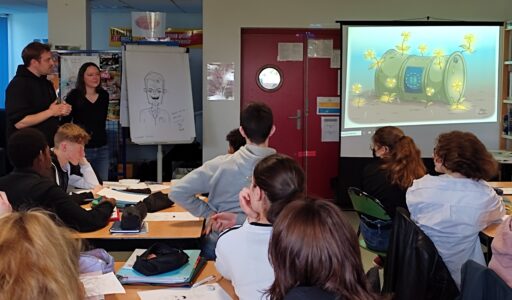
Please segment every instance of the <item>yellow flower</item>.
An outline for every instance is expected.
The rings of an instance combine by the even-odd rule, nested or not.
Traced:
[[[455,102],[457,103],[453,103],[450,107],[451,110],[456,111],[466,111],[470,109],[471,107],[471,105],[470,104],[466,102],[467,103]]]
[[[380,96],[379,101],[385,103],[391,103],[395,100],[396,94],[397,93],[391,93],[384,92],[384,94]]]
[[[351,102],[353,106],[357,107],[361,107],[365,105],[367,102],[365,98],[359,97],[355,97]]]
[[[424,54],[427,50],[428,46],[427,48],[427,45],[422,43],[422,45],[421,43],[418,47],[419,52],[420,50],[421,55],[425,55]]]
[[[455,91],[459,93],[462,91],[463,85],[462,81],[458,80],[455,80],[451,85],[452,89]]]
[[[402,32],[401,35],[403,39],[403,41],[408,41],[410,38],[410,32]]]
[[[375,51],[370,49],[368,50],[366,50],[364,54],[364,58],[368,60],[374,59],[376,56]]]
[[[375,59],[375,61],[370,65],[370,69],[377,68],[379,68],[382,64],[384,61],[384,59]]]
[[[426,94],[427,96],[431,96],[435,93],[435,89],[431,87],[427,87],[426,90]]]
[[[391,88],[395,87],[397,82],[395,78],[387,78],[386,81],[385,85],[390,88]]]
[[[360,94],[362,90],[362,85],[358,83],[352,85],[352,92],[357,95],[358,94]]]
[[[475,42],[476,38],[475,38],[474,34],[467,34],[464,36],[464,40],[465,40],[467,44],[471,44]]]
[[[434,56],[439,58],[443,56],[444,55],[444,51],[441,49],[435,49],[433,52],[433,54]]]

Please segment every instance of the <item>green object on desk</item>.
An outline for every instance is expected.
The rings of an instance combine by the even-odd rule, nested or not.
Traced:
[[[100,197],[94,199],[91,203],[92,208],[93,207],[99,204],[102,199],[102,196],[98,196]]]

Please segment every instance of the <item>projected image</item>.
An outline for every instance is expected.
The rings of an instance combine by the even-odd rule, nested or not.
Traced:
[[[412,27],[349,27],[347,33],[346,70],[344,88],[344,129],[382,126],[387,125],[415,125],[457,123],[496,122],[497,115],[499,42],[499,26],[414,26]]]

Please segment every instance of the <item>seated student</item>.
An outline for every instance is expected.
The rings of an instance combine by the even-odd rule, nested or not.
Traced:
[[[272,111],[267,105],[260,103],[251,103],[241,112],[240,121],[241,125],[240,131],[248,143],[233,154],[227,154],[219,156],[205,163],[200,167],[189,173],[174,184],[169,194],[169,198],[183,207],[195,216],[207,218],[207,232],[211,223],[210,217],[219,212],[232,212],[237,214],[236,224],[242,224],[246,217],[240,207],[238,196],[243,187],[248,186],[255,165],[263,158],[275,153],[275,150],[268,147],[269,138],[275,130]],[[219,233],[213,229],[205,238],[203,245],[203,256],[210,258],[215,258],[215,246]],[[200,199],[195,195],[209,192],[208,203]]]
[[[79,268],[80,240],[73,237],[71,232],[64,227],[57,226],[48,214],[43,211],[30,211],[28,212],[14,212],[3,217],[0,220],[0,299],[10,299],[27,300],[32,299],[53,300],[85,299],[83,286],[79,279]]]
[[[351,226],[345,219],[340,209],[334,204],[326,200],[310,200],[303,199],[293,201],[284,208],[274,223],[269,248],[269,256],[276,278],[267,293],[270,300],[278,300],[313,299],[317,300],[354,299],[377,299],[377,296],[371,293],[363,269],[360,250],[356,234]]]
[[[444,175],[438,176],[426,175],[420,179],[415,180],[413,184],[406,193],[406,200],[412,219],[433,242],[456,283],[460,287],[462,266],[469,258],[480,264],[486,265],[478,236],[479,232],[492,223],[500,221],[505,212],[501,199],[491,187],[485,181],[496,175],[498,168],[497,163],[479,139],[473,134],[469,132],[452,131],[438,136],[433,155],[435,170]]]
[[[410,136],[406,136],[402,130],[393,126],[385,126],[376,130],[372,138],[372,144],[371,149],[375,159],[364,168],[361,190],[376,198],[382,203],[387,213],[393,218],[397,207],[402,207],[407,208],[405,201],[405,195],[406,191],[412,184],[414,179],[422,178],[426,173],[426,169],[421,158],[421,153]]]
[[[493,269],[512,289],[512,217],[508,216],[505,220],[498,228],[495,236],[493,240],[491,245],[492,251],[492,257],[489,263],[489,268]]]
[[[99,204],[90,210],[86,210],[81,207],[65,192],[59,187],[51,177],[52,173],[50,151],[46,141],[41,132],[32,128],[26,128],[18,131],[10,136],[7,146],[7,152],[14,169],[11,173],[0,178],[0,190],[4,190],[14,210],[25,210],[35,207],[39,207],[54,212],[66,225],[83,232],[96,230],[106,226],[112,213],[115,203],[114,199],[104,197]]]
[[[236,128],[232,130],[226,135],[226,139],[228,142],[228,154],[232,154],[240,149],[240,147],[245,146],[246,142],[245,138],[241,135],[239,128]]]
[[[225,231],[220,235],[216,249],[216,267],[220,274],[231,281],[237,294],[240,299],[261,299],[263,294],[270,286],[273,281],[273,272],[268,259],[268,246],[272,228],[272,224],[284,206],[304,192],[304,174],[301,168],[292,158],[279,154],[274,154],[261,160],[255,167],[250,187],[244,188],[240,193],[240,206],[247,215],[247,219],[241,226],[237,226]]]
[[[89,134],[78,125],[70,123],[66,123],[59,127],[54,137],[54,147],[52,150],[52,162],[54,170],[54,177],[58,185],[66,192],[68,185],[78,188],[85,189],[93,189],[99,186],[99,182],[91,165],[85,157],[85,152],[84,147],[90,138]],[[71,165],[79,167],[73,169]]]

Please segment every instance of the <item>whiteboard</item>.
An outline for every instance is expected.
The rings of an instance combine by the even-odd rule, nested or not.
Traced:
[[[195,130],[190,72],[188,53],[182,48],[165,46],[127,45],[125,55],[126,85],[129,123],[131,139],[134,143],[143,144],[164,144],[191,143],[195,137]]]

